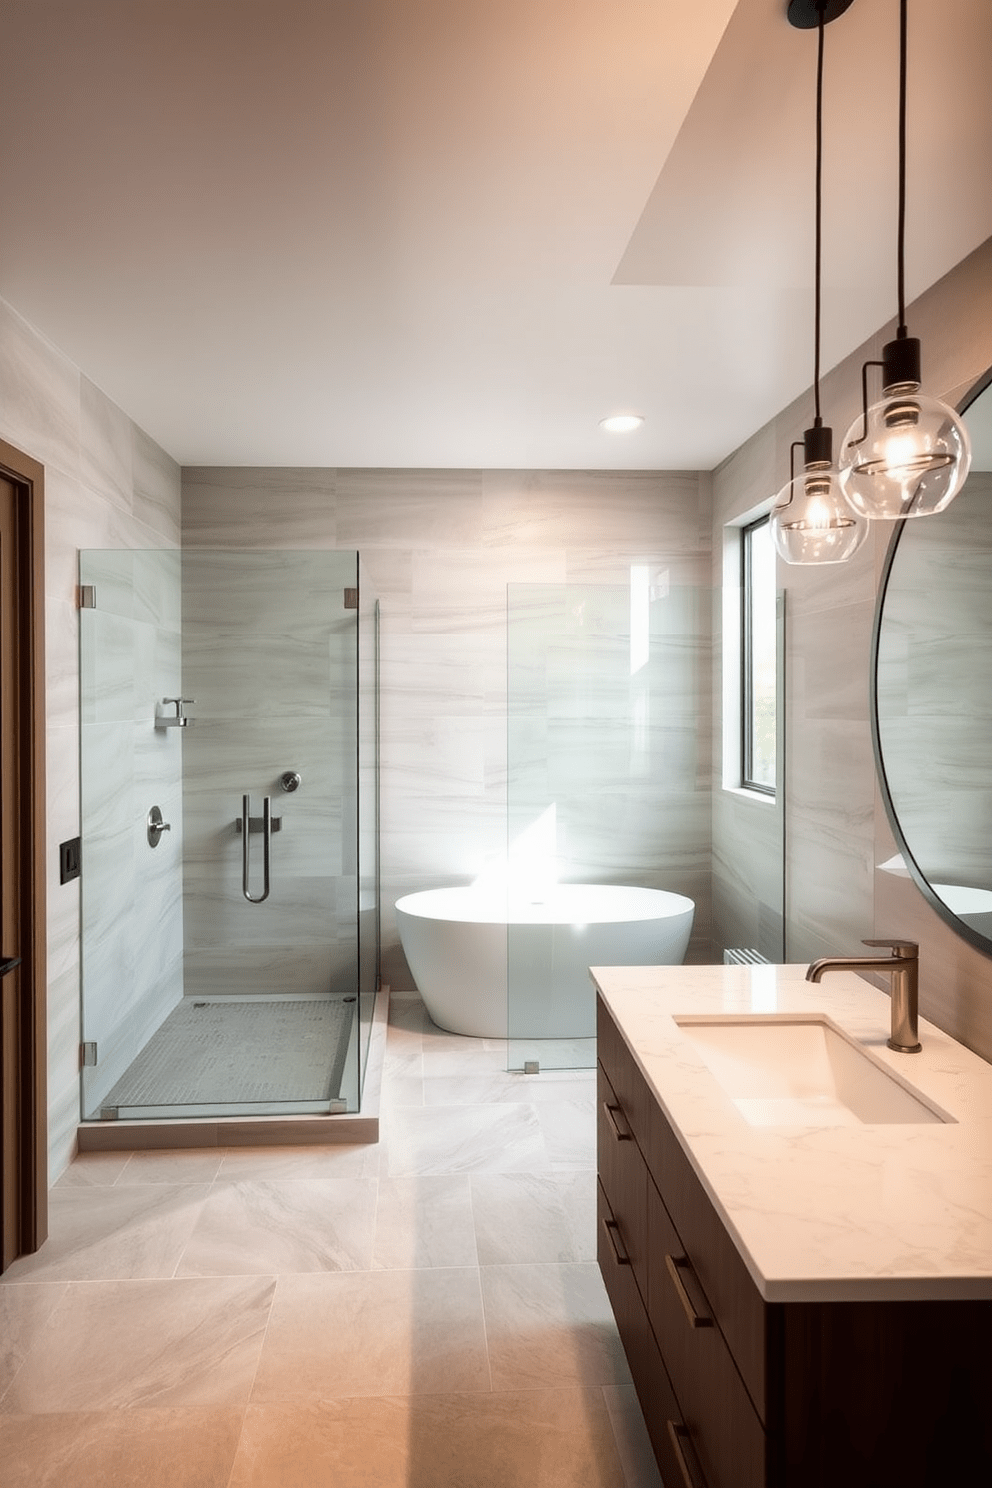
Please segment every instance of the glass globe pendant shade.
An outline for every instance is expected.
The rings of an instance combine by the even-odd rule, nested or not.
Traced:
[[[850,558],[867,538],[868,526],[866,520],[851,509],[842,490],[830,456],[831,430],[823,428],[806,430],[805,445],[807,458],[804,471],[779,491],[771,516],[771,532],[777,552],[789,564],[821,564],[841,563]]]
[[[839,479],[851,508],[868,519],[897,519],[935,514],[943,510],[961,490],[970,468],[971,452],[968,432],[956,412],[943,402],[920,392],[918,341],[911,341],[908,365],[901,354],[909,342],[909,337],[884,348],[884,397],[853,423],[843,442]],[[900,353],[893,359],[891,348]]]

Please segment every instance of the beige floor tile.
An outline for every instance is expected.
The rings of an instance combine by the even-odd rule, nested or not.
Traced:
[[[596,1165],[596,1108],[594,1092],[590,1090],[589,1095],[558,1101],[544,1101],[534,1106],[552,1166],[556,1169],[588,1168]]]
[[[550,1165],[541,1129],[532,1107],[515,1104],[493,1104],[489,1105],[411,1108],[391,1113],[385,1121],[386,1174],[393,1176],[480,1171],[547,1171]]]
[[[489,1390],[490,1382],[478,1273],[475,1269],[436,1269],[280,1277],[252,1396],[256,1404],[282,1400],[315,1401],[350,1395],[413,1394],[458,1390]]]
[[[566,1214],[576,1260],[595,1262],[597,1255],[597,1176],[595,1166],[584,1169],[558,1171],[554,1175]]]
[[[481,1274],[493,1388],[503,1390],[545,1386],[628,1384],[630,1376],[610,1305],[597,1266],[591,1263],[552,1265],[502,1265],[482,1267]]]
[[[308,1405],[249,1406],[229,1488],[421,1488],[624,1488],[622,1471],[601,1391],[572,1389],[500,1394],[442,1394],[428,1397],[355,1399]]]
[[[222,1156],[218,1178],[235,1180],[334,1179],[375,1177],[379,1170],[379,1148],[377,1144],[336,1143],[322,1146],[282,1146],[229,1149]]]
[[[244,1404],[252,1383],[272,1299],[274,1279],[250,1277],[191,1280],[78,1283],[68,1286],[14,1378],[0,1405],[1,1412],[40,1414],[111,1410],[131,1407],[218,1406]]]
[[[367,1270],[371,1263],[377,1180],[373,1178],[219,1182],[205,1201],[176,1272],[181,1276],[296,1273],[344,1270]]]
[[[403,1106],[422,1106],[424,1102],[424,1082],[422,1077],[410,1075],[396,1075],[384,1082],[380,1103],[380,1111]]]
[[[136,1410],[38,1416],[0,1416],[0,1449],[4,1488],[227,1488],[242,1424],[241,1408]]]
[[[0,1287],[0,1399],[7,1389],[38,1337],[43,1335],[48,1319],[65,1294],[67,1283],[38,1284],[25,1284]]]
[[[543,1262],[569,1262],[577,1260],[568,1220],[555,1177],[550,1174],[476,1174],[471,1175],[472,1204],[480,1264]]]
[[[114,1186],[130,1160],[130,1152],[86,1152],[78,1154],[55,1182],[57,1187],[102,1186]]]
[[[478,1259],[468,1174],[380,1178],[372,1264],[375,1269],[399,1269],[478,1266]]]
[[[167,1183],[211,1183],[217,1176],[223,1156],[222,1150],[196,1150],[192,1149],[170,1150],[165,1149],[136,1152],[132,1154],[118,1181],[119,1185]]]
[[[0,1284],[18,1281],[92,1280],[167,1277],[173,1274],[209,1191],[209,1184],[159,1185],[106,1186],[54,1187],[49,1194],[49,1237],[38,1252],[19,1258],[8,1269]]]
[[[604,1397],[610,1416],[624,1473],[626,1488],[664,1488],[636,1392],[633,1386],[604,1386]]]

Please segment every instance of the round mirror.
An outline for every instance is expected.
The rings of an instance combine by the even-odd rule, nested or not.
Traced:
[[[898,522],[889,545],[877,604],[873,642],[874,698],[872,716],[875,757],[888,814],[900,851],[881,869],[911,876],[937,911],[967,940],[992,956],[992,370],[965,403],[965,416],[973,446],[973,466],[961,493],[942,514]]]

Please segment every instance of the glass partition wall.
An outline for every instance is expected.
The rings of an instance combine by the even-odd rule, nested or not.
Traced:
[[[81,553],[81,697],[83,1118],[91,1120],[322,1113],[358,1110],[378,975],[377,748],[377,605],[355,552],[169,550]]]
[[[587,969],[604,941],[612,946],[610,965],[640,958],[621,933],[593,936],[595,920],[613,921],[615,905],[596,907],[589,894],[553,905],[555,884],[660,888],[695,900],[695,938],[708,945],[710,824],[709,592],[671,583],[668,572],[644,564],[631,567],[629,585],[508,585],[507,983],[509,1069],[581,1068],[595,1065],[595,994]],[[553,903],[543,924],[542,901]]]

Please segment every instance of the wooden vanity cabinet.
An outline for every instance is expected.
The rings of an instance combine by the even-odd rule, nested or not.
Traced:
[[[992,1301],[765,1303],[601,998],[598,1019],[599,1261],[666,1488],[947,1488],[947,1484],[992,1482]]]

